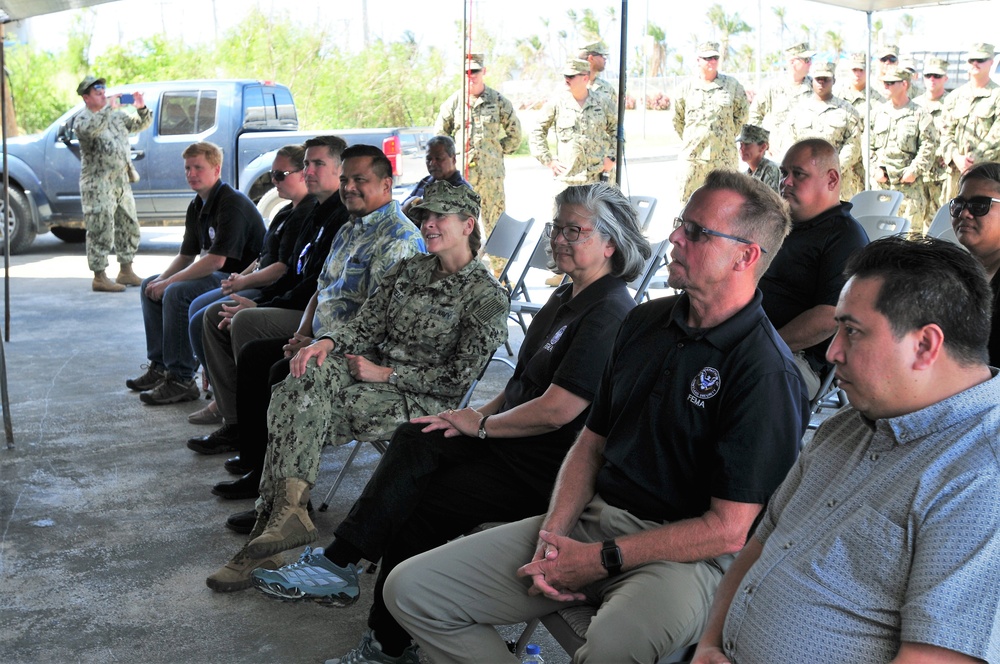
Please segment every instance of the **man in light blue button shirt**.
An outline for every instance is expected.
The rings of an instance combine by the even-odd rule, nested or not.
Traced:
[[[852,404],[825,422],[773,497],[762,522],[719,585],[709,623],[693,662],[697,664],[772,662],[821,662],[831,664],[1000,661],[1000,463],[1000,378],[987,363],[986,344],[990,329],[991,297],[985,274],[967,252],[948,242],[928,238],[915,241],[894,237],[873,242],[852,259],[836,310],[837,331],[827,353]]]

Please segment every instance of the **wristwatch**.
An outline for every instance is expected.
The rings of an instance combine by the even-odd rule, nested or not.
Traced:
[[[623,561],[620,547],[617,545],[614,539],[608,539],[603,542],[603,547],[601,550],[601,564],[607,570],[609,577],[614,577],[621,574]]]
[[[392,372],[389,376],[387,380],[388,384],[395,386],[398,383],[399,375],[394,368]]]
[[[488,435],[485,427],[486,421],[490,415],[486,415],[481,418],[479,425],[478,432],[478,439],[484,440],[488,438]]]

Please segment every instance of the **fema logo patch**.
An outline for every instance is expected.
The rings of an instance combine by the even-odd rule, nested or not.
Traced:
[[[548,342],[543,346],[543,350],[551,352],[553,348],[558,342],[566,331],[567,327],[564,325],[556,331],[556,332]]]
[[[717,369],[709,367],[704,367],[691,382],[691,392],[694,397],[702,400],[711,398],[717,394],[721,386],[721,378]]]
[[[209,239],[214,242],[215,237],[216,235],[216,231],[214,227],[209,227],[208,232]]]

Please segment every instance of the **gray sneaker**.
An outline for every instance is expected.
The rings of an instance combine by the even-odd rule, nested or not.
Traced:
[[[200,396],[201,392],[199,387],[193,379],[185,381],[176,378],[167,371],[163,381],[151,390],[140,394],[141,401],[150,405],[162,405],[197,400]]]
[[[159,368],[153,363],[142,365],[140,368],[145,368],[146,372],[142,375],[136,378],[126,380],[126,386],[133,391],[147,391],[153,389],[163,382],[165,376],[165,372],[163,368]]]
[[[298,561],[275,570],[258,569],[251,575],[253,585],[259,590],[269,596],[284,600],[310,599],[321,604],[340,607],[352,604],[358,599],[360,592],[358,574],[359,566],[349,565],[345,568],[338,566],[324,556],[322,548],[312,549],[307,546]]]
[[[405,649],[401,655],[397,657],[388,656],[382,650],[381,644],[375,639],[372,631],[368,630],[364,635],[359,646],[342,657],[327,660],[325,664],[419,664],[418,646],[412,645]]]

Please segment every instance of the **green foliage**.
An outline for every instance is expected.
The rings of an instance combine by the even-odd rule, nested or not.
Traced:
[[[74,74],[64,72],[64,65],[57,56],[37,50],[26,45],[7,46],[5,57],[18,126],[21,132],[27,134],[39,132],[76,103],[75,88],[79,80]]]

